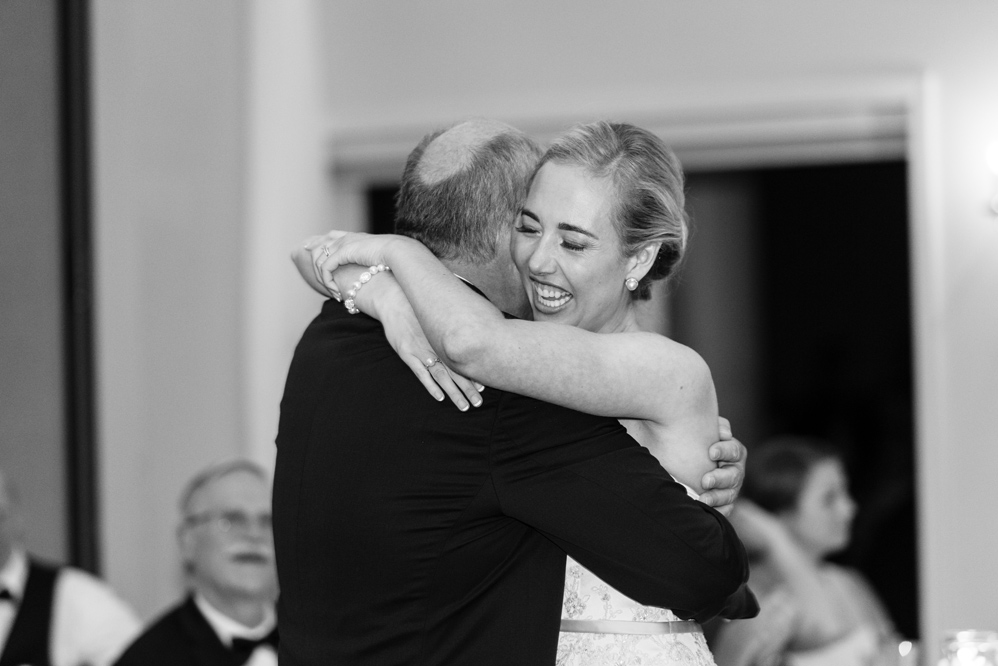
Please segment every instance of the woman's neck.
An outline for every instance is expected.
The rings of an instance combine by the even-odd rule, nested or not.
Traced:
[[[635,307],[632,302],[625,306],[620,313],[615,316],[608,321],[595,332],[604,333],[612,333],[635,332],[642,331],[637,319]]]

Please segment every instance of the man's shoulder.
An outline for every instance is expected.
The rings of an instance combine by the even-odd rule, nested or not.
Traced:
[[[575,459],[579,456],[596,455],[637,445],[617,419],[589,414],[515,393],[501,392],[497,397],[497,408],[491,431],[491,440],[498,450],[557,454],[561,452],[570,454],[569,458]]]
[[[71,594],[77,594],[89,597],[119,599],[117,595],[106,581],[87,571],[70,566],[60,566],[55,569],[57,584],[61,589]]]
[[[185,662],[183,656],[190,653],[189,647],[194,638],[189,628],[192,614],[199,613],[189,598],[165,610],[149,625],[122,654],[114,666],[138,666],[142,664],[156,665],[163,664],[177,664],[182,666]]]

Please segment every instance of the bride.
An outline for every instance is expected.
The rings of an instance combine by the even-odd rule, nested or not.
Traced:
[[[309,242],[295,259],[306,280],[338,298],[342,292],[349,310],[376,311],[372,303],[401,288],[416,318],[413,326],[386,332],[398,351],[413,350],[423,363],[411,364],[426,384],[429,370],[461,407],[481,403],[475,388],[484,384],[594,414],[617,417],[633,438],[648,449],[694,498],[704,491],[703,476],[717,467],[707,450],[719,438],[717,401],[709,372],[699,354],[663,336],[639,330],[636,302],[650,297],[651,283],[670,277],[683,255],[688,235],[681,166],[671,152],[654,134],[630,125],[601,122],[578,126],[557,140],[542,157],[511,238],[511,253],[529,302],[533,321],[511,319],[463,285],[429,250],[412,238],[335,232]],[[669,610],[644,606],[624,596],[569,558],[558,653],[558,664],[714,664],[698,623],[682,620]],[[350,289],[340,290],[365,269],[357,266],[372,266]]]

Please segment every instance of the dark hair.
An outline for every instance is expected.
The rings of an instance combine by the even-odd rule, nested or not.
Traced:
[[[656,242],[662,243],[653,265],[631,296],[638,299],[650,299],[652,282],[669,277],[676,269],[684,254],[688,237],[688,217],[684,209],[684,178],[680,162],[660,138],[648,131],[629,124],[600,121],[575,127],[555,141],[544,155],[537,168],[548,162],[579,166],[595,177],[606,178],[613,183],[617,198],[612,220],[618,233],[625,257],[633,256],[646,244]]]
[[[796,507],[809,473],[817,464],[826,460],[842,460],[840,451],[825,441],[806,437],[786,435],[768,441],[749,450],[741,495],[773,514],[791,510]]]
[[[500,245],[508,233],[526,198],[531,178],[542,151],[534,141],[513,127],[493,121],[473,121],[428,134],[408,157],[396,201],[395,233],[418,239],[439,258],[489,262],[496,258],[498,251],[508,252],[508,247]]]

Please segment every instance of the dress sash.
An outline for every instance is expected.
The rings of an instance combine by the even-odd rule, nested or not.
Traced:
[[[655,622],[604,620],[561,619],[561,632],[653,635],[662,634],[702,633],[700,625],[694,621],[673,621]]]

